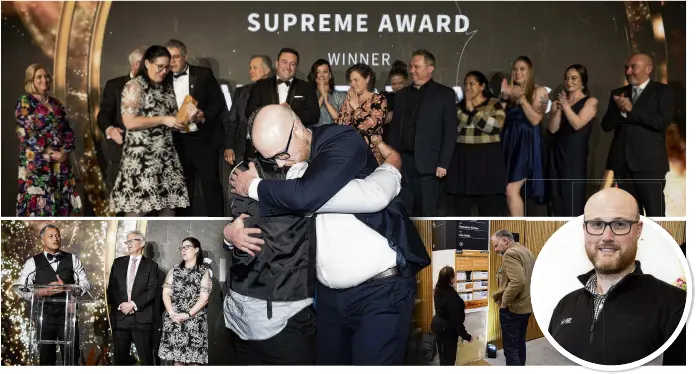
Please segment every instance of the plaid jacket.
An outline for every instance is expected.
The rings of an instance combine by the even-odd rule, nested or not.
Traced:
[[[465,101],[460,102],[457,109],[457,116],[459,120],[457,142],[465,144],[480,144],[500,142],[500,135],[505,119],[505,112],[500,102],[495,98],[489,98],[484,102],[475,108],[473,112],[469,112],[466,108]]]

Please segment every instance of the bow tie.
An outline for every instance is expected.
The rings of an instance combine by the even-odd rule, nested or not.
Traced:
[[[284,80],[278,79],[277,81],[277,85],[286,84],[288,86],[290,86],[291,82],[290,80]]]
[[[183,76],[187,75],[187,71],[183,71],[185,72],[179,74],[175,74],[173,75],[175,79]]]
[[[60,253],[54,255],[54,254],[47,253],[47,257],[49,261],[60,260],[62,256],[61,257]]]

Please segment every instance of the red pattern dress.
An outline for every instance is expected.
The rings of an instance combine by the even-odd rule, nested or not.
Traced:
[[[17,216],[66,216],[80,212],[82,207],[79,195],[75,189],[75,180],[72,173],[69,157],[65,162],[46,161],[43,156],[49,147],[55,151],[72,152],[74,148],[74,133],[68,122],[64,107],[58,100],[52,97],[48,97],[48,106],[42,103],[32,95],[23,95],[18,101],[15,110],[15,115],[17,123],[16,132],[19,139],[19,159],[18,182],[19,188],[17,200]]]
[[[339,113],[337,124],[349,125],[357,129],[368,141],[372,135],[382,135],[387,111],[387,101],[384,95],[374,93],[369,99],[364,101],[351,113],[349,113],[350,105],[348,97],[344,102]],[[380,165],[385,162],[376,146],[369,142],[371,150]]]

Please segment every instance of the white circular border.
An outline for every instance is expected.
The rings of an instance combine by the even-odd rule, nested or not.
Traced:
[[[640,219],[645,225],[649,225],[665,238],[676,253],[684,270],[687,283],[687,297],[684,312],[678,326],[667,342],[650,355],[642,359],[627,364],[619,365],[602,365],[589,362],[581,359],[571,354],[556,342],[554,338],[548,333],[548,327],[539,325],[539,327],[547,340],[553,347],[565,357],[577,364],[594,370],[614,372],[633,369],[648,363],[652,361],[662,354],[677,338],[680,332],[684,329],[690,313],[693,295],[693,287],[691,273],[688,263],[679,245],[669,233],[661,226],[654,221],[641,215]],[[560,228],[554,232],[547,242],[550,242],[553,237],[563,235],[565,231],[579,229],[583,228],[584,216],[579,216],[569,221]],[[542,295],[535,295],[533,285],[541,280],[537,279],[536,283],[533,275],[539,272],[533,271],[530,289],[533,310],[535,305],[534,300],[544,296]],[[543,256],[546,243],[545,243],[538,257]]]

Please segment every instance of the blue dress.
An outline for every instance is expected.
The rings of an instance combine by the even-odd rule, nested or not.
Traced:
[[[527,178],[526,184],[522,187],[523,196],[530,198],[540,204],[544,203],[545,193],[544,189],[542,151],[543,143],[540,125],[534,126],[527,119],[521,107],[517,106],[507,106],[506,111],[506,118],[501,134],[501,139],[504,157],[506,162],[508,182],[515,182]]]

